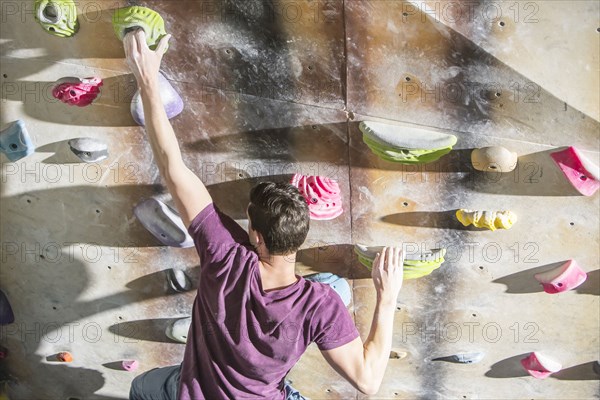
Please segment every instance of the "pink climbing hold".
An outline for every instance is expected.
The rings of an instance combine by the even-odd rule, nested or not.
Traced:
[[[343,212],[341,195],[339,186],[337,181],[326,177],[316,176],[305,176],[300,174],[296,174],[292,177],[291,184],[297,187],[305,199],[308,204],[310,213],[310,218],[316,220],[329,220],[337,217]]]
[[[532,352],[529,356],[521,360],[521,363],[527,372],[532,376],[538,379],[545,379],[553,373],[560,371],[562,368],[561,364],[549,358],[538,352]]]
[[[6,347],[2,346],[0,346],[0,360],[3,359],[5,359],[8,355],[8,349]]]
[[[585,196],[592,196],[600,187],[600,173],[598,167],[574,147],[568,147],[567,149],[549,154],[575,189]]]
[[[82,107],[90,105],[97,97],[100,93],[100,87],[103,83],[101,79],[94,77],[81,79],[76,77],[67,77],[59,80],[53,89],[52,92],[53,97],[67,104]]]
[[[581,285],[587,279],[587,275],[585,271],[583,271],[575,260],[571,259],[562,265],[552,270],[536,274],[534,276],[537,281],[541,283],[546,293],[554,294],[564,292],[575,288]]]
[[[138,368],[139,364],[137,360],[125,360],[123,361],[122,362],[122,366],[124,370],[129,371],[134,371]]]

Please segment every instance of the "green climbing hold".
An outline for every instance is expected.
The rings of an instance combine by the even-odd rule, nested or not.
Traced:
[[[46,31],[58,37],[71,37],[79,30],[79,24],[77,18],[77,10],[74,0],[36,0],[34,4],[35,12],[35,18]]]
[[[136,28],[142,28],[146,35],[146,42],[150,49],[155,50],[160,39],[166,35],[164,20],[158,13],[151,9],[139,6],[131,6],[118,9],[114,12],[112,21],[115,32],[118,38],[122,40],[127,32]]]
[[[404,279],[416,279],[430,274],[435,270],[439,268],[444,261],[444,257],[446,253],[446,249],[433,249],[430,251],[424,252],[418,255],[407,255],[404,260],[403,267],[404,275]],[[371,271],[373,263],[377,253],[383,252],[383,246],[375,246],[369,247],[359,244],[355,244],[354,250],[358,257],[359,262]]]
[[[392,125],[370,121],[364,121],[360,123],[359,128],[363,134],[363,140],[371,150],[375,154],[386,161],[397,162],[405,164],[417,164],[433,162],[451,151],[457,140],[456,136],[434,131],[425,130],[420,128],[405,126]]]

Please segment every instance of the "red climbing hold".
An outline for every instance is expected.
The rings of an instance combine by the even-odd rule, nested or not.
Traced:
[[[103,83],[101,79],[94,77],[81,79],[74,77],[66,77],[57,81],[57,85],[53,88],[52,93],[53,97],[67,104],[82,107],[90,105],[97,97],[100,93],[100,87]]]

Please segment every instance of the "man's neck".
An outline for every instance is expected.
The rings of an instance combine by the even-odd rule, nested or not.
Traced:
[[[259,264],[262,287],[264,291],[277,290],[282,289],[295,283],[297,280],[295,273],[295,265],[296,253],[286,255],[271,255],[264,257],[263,256],[259,257]]]

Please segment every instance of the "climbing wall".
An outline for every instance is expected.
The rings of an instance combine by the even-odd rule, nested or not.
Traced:
[[[165,0],[136,2],[160,12],[173,38],[161,69],[186,102],[184,112],[172,120],[187,165],[203,179],[218,206],[244,226],[249,187],[261,180],[288,180],[293,173],[327,176],[339,180],[345,212],[333,221],[313,221],[308,239],[298,255],[297,273],[332,271],[352,281],[353,301],[349,308],[365,340],[376,299],[369,273],[356,259],[352,244],[389,245],[402,243],[413,252],[446,247],[446,262],[429,276],[405,282],[397,304],[393,349],[407,357],[391,359],[380,392],[373,399],[448,399],[599,398],[599,377],[591,367],[600,357],[599,196],[583,197],[567,182],[548,154],[558,148],[574,145],[599,164],[600,6],[597,1],[506,1],[488,2],[339,0],[335,1],[222,1]],[[134,218],[133,206],[152,195],[169,202],[143,129],[134,123],[128,107],[136,87],[111,24],[113,10],[130,4],[125,1],[77,1],[80,29],[72,38],[59,38],[44,32],[33,16],[33,1],[0,0],[1,128],[18,119],[23,120],[36,146],[35,153],[13,163],[1,154],[1,247],[0,288],[11,302],[16,321],[0,327],[0,342],[9,352],[0,362],[0,378],[11,399],[126,399],[131,380],[139,372],[180,362],[184,346],[165,338],[164,329],[172,319],[189,315],[195,292],[175,293],[166,286],[165,271],[173,267],[196,277],[198,260],[194,250],[165,247]],[[365,119],[452,132],[459,139],[451,154],[425,165],[404,165],[381,160],[364,145],[358,124]],[[313,345],[288,376],[296,388],[312,399],[365,398],[328,367]],[[56,80],[69,76],[103,78],[101,96],[89,107],[67,106],[50,95]],[[554,295],[544,293],[533,275],[575,258],[589,276],[576,290]],[[463,227],[453,216],[456,209],[513,210],[519,220],[510,230],[490,231]],[[517,169],[505,174],[475,172],[469,160],[473,148],[501,145],[519,154]],[[108,142],[110,157],[98,163],[82,163],[69,151],[68,139],[88,136]],[[563,370],[542,381],[530,377],[518,362],[534,350],[562,363]],[[467,365],[432,360],[439,357],[476,352],[486,353],[479,363]],[[134,373],[121,370],[120,360],[138,359],[141,367]],[[58,363],[56,353],[70,351],[74,362]]]

